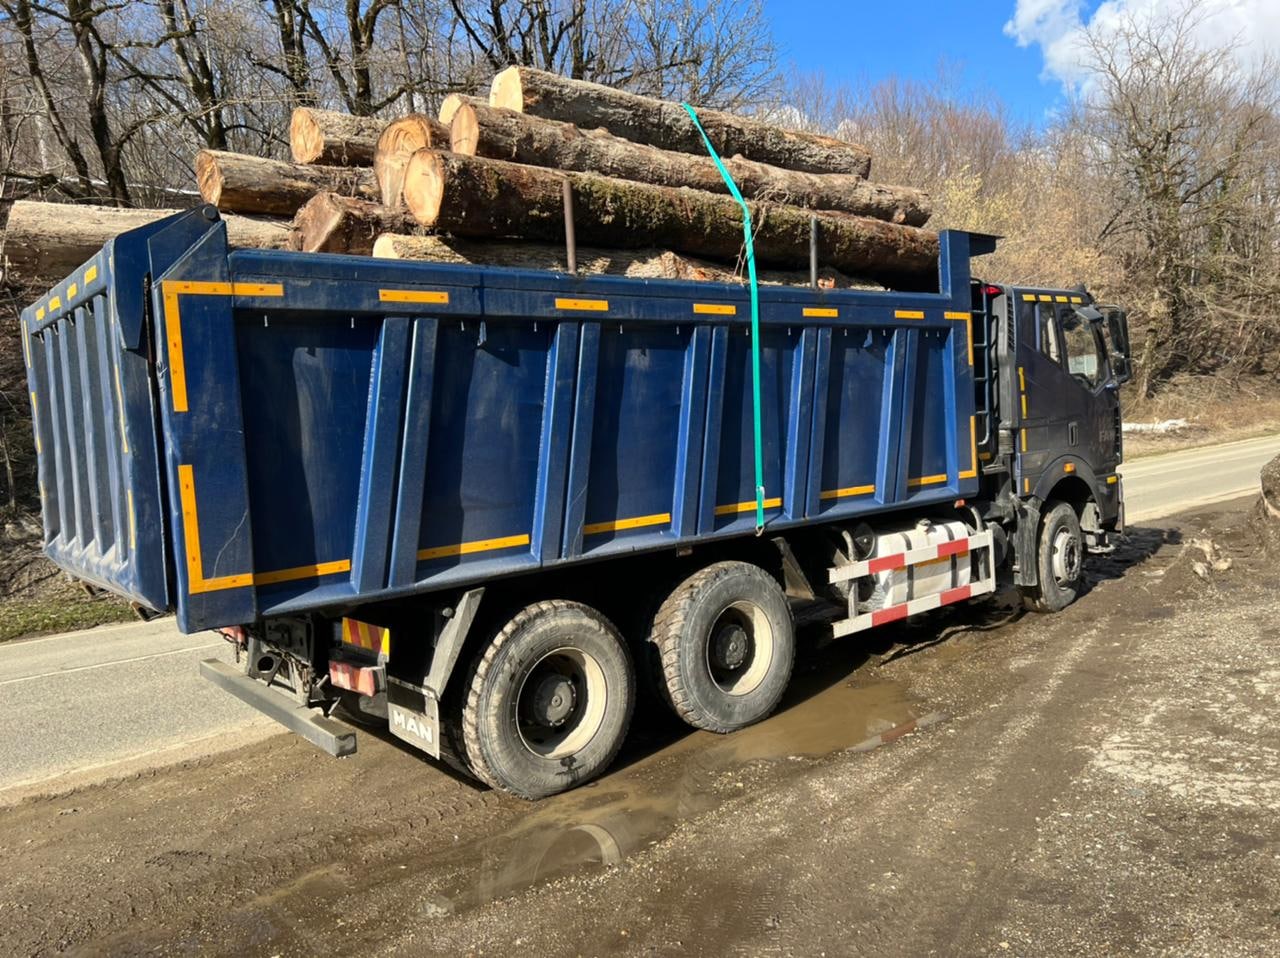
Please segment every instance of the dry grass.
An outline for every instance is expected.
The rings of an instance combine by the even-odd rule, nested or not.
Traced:
[[[1280,433],[1280,383],[1266,376],[1230,381],[1223,377],[1178,377],[1149,400],[1139,400],[1127,394],[1123,396],[1124,420],[1130,423],[1147,423],[1186,418],[1187,428],[1165,435],[1127,433],[1124,440],[1126,458],[1132,459],[1144,456]]]

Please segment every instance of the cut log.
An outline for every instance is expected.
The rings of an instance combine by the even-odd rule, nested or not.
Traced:
[[[220,210],[245,213],[291,216],[316,192],[327,191],[370,199],[377,198],[377,185],[372,169],[305,165],[227,152],[203,150],[196,155],[195,169],[201,196]]]
[[[426,261],[463,265],[504,266],[517,268],[566,272],[567,266],[564,245],[495,241],[481,241],[431,235],[407,235],[385,234],[375,240],[372,255],[381,258]],[[731,266],[687,257],[671,251],[649,250],[607,250],[584,247],[576,251],[578,273],[582,275],[607,275],[746,284],[744,272]],[[853,279],[830,268],[824,268],[818,273],[821,288],[882,288],[877,284]],[[759,283],[803,286],[809,283],[809,271],[765,271],[758,274]]]
[[[450,125],[459,107],[465,104],[473,104],[488,105],[488,99],[459,93],[452,93],[444,98],[438,113],[438,120],[447,127]]]
[[[378,138],[373,165],[382,203],[389,207],[399,207],[405,168],[412,153],[423,148],[447,148],[451,134],[447,126],[431,117],[421,114],[411,114],[387,125]]]
[[[121,233],[143,226],[181,211],[169,209],[123,209],[21,200],[13,204],[4,233],[3,246],[6,279],[29,283],[39,280],[58,281],[82,265],[108,241]],[[235,247],[270,249],[286,249],[290,231],[288,222],[283,220],[229,215],[221,216],[227,226],[229,244]]]
[[[305,252],[319,252],[367,255],[373,251],[374,241],[382,233],[411,231],[415,225],[406,210],[385,207],[378,203],[322,191],[300,208],[294,220],[291,248]]]
[[[405,202],[418,224],[456,235],[558,241],[564,233],[562,184],[567,178],[574,191],[577,238],[586,245],[662,248],[718,260],[735,260],[742,245],[742,213],[733,198],[685,188],[662,187],[581,173],[564,172],[425,149],[414,155],[407,169],[404,191]],[[846,273],[920,288],[936,282],[938,235],[926,230],[828,211],[818,215],[818,261]],[[756,203],[753,216],[756,255],[761,264],[797,269],[808,263],[811,213],[794,207]]]
[[[706,148],[692,120],[680,105],[530,68],[513,66],[494,76],[489,105],[575,124],[581,128],[604,127],[615,136],[672,150],[705,155]],[[760,120],[699,107],[698,118],[721,157],[737,156],[793,170],[821,173],[841,173],[868,177],[872,157],[866,147],[822,135],[788,130]]]
[[[293,160],[298,163],[338,166],[369,166],[373,161],[375,146],[386,121],[371,117],[359,117],[344,113],[307,108],[295,108],[292,113],[290,127],[290,144]]]
[[[729,193],[720,172],[711,158],[662,149],[619,138],[602,129],[582,130],[569,123],[545,119],[500,108],[465,103],[454,113],[450,141],[453,152],[564,170],[585,172],[665,186],[683,186],[718,193]],[[851,174],[817,174],[783,169],[738,157],[724,161],[743,196],[815,209],[841,211],[914,226],[925,225],[932,210],[927,193],[910,188],[880,185]]]

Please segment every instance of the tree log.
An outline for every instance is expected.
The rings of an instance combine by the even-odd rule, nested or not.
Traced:
[[[305,252],[319,252],[367,255],[373,251],[374,241],[382,233],[411,231],[415,225],[406,210],[389,208],[377,203],[322,191],[300,208],[294,220],[291,248]]]
[[[373,255],[379,258],[427,261],[464,265],[502,266],[562,272],[568,271],[564,245],[495,241],[481,241],[431,235],[409,235],[383,234],[374,242]],[[578,273],[584,275],[609,275],[643,278],[673,279],[746,284],[745,273],[730,266],[687,257],[671,251],[651,250],[607,250],[584,247],[576,251]],[[821,288],[882,288],[877,284],[853,279],[833,269],[825,268],[818,273]],[[758,273],[759,282],[772,285],[809,285],[809,271],[764,271]]]
[[[530,68],[513,66],[494,76],[489,104],[545,118],[567,121],[583,128],[603,127],[617,137],[662,148],[703,155],[707,149],[686,111],[680,105]],[[698,116],[712,144],[722,157],[737,156],[789,169],[818,173],[845,173],[867,178],[872,158],[866,147],[822,135],[786,130],[760,120],[708,109],[697,109]]]
[[[292,113],[290,128],[290,147],[294,162],[304,164],[318,164],[336,166],[369,166],[373,161],[375,146],[386,121],[371,117],[360,117],[343,113],[309,108],[295,108]]]
[[[459,93],[452,93],[444,98],[438,113],[438,120],[447,127],[451,124],[453,118],[460,107],[465,104],[471,104],[488,105],[488,99]]]
[[[200,191],[204,200],[225,211],[291,216],[316,192],[328,191],[370,199],[377,199],[377,186],[372,169],[305,165],[227,152],[203,150],[196,155],[195,168]]]
[[[564,170],[585,172],[671,187],[683,186],[718,193],[729,192],[714,162],[708,157],[666,150],[621,139],[604,130],[581,130],[573,125],[498,108],[463,103],[455,113],[451,127],[450,145],[454,152]],[[846,174],[817,174],[783,169],[737,157],[724,161],[743,195],[814,209],[841,211],[914,226],[925,225],[932,211],[928,194],[915,189],[874,184],[858,176]]]
[[[387,125],[378,138],[373,161],[373,166],[382,202],[386,207],[400,207],[404,172],[411,154],[422,148],[447,148],[450,137],[448,126],[424,114],[411,114]]]
[[[123,232],[143,226],[181,211],[169,209],[123,209],[21,200],[13,204],[4,233],[3,250],[6,263],[6,279],[57,281],[65,277],[95,254],[106,242]],[[288,222],[283,220],[229,215],[221,216],[227,227],[229,244],[235,247],[282,249],[287,247],[290,232]]]
[[[557,241],[564,235],[562,184],[567,178],[574,191],[577,239],[588,245],[661,248],[719,260],[735,260],[742,245],[742,212],[733,198],[685,188],[662,187],[581,173],[559,171],[424,149],[414,155],[406,172],[404,195],[409,210],[421,225],[457,235],[476,237],[505,237]],[[935,232],[829,211],[818,216],[818,261],[846,273],[921,288],[935,282],[939,240]],[[753,215],[756,255],[761,264],[787,268],[801,268],[809,259],[810,213],[793,207],[756,203]]]

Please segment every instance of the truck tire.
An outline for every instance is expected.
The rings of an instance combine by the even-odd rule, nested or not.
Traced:
[[[664,602],[655,619],[650,640],[658,649],[661,668],[659,684],[669,705],[689,725],[715,732],[728,733],[764,719],[776,708],[788,684],[794,660],[795,644],[794,626],[786,597],[775,579],[759,567],[745,562],[725,561],[708,566],[683,581]]]
[[[462,734],[466,759],[475,776],[493,787],[530,800],[544,797],[583,783],[597,776],[613,761],[624,740],[633,712],[636,695],[635,669],[623,638],[606,618],[586,605],[559,600],[537,602],[523,609],[503,627],[472,663],[462,711]]]
[[[1043,516],[1036,554],[1038,585],[1023,590],[1024,605],[1030,610],[1045,613],[1058,612],[1070,605],[1078,596],[1082,585],[1085,548],[1080,524],[1074,506],[1065,502],[1051,502]]]

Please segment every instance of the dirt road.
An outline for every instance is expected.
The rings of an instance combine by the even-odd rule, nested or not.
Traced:
[[[759,727],[724,739],[662,725],[637,738],[618,769],[593,786],[531,807],[450,778],[398,746],[365,736],[358,756],[337,763],[292,737],[277,737],[228,753],[0,810],[0,954],[557,954],[1038,955],[1114,954],[1275,955],[1280,937],[1280,754],[1273,731],[1280,681],[1280,597],[1274,560],[1258,552],[1250,515],[1239,504],[1137,532],[1082,600],[1062,615],[1014,617],[993,604],[931,617],[868,646],[848,643],[805,655],[807,670],[784,711]],[[1205,526],[1233,565],[1203,581],[1191,569],[1201,553],[1187,544]]]

